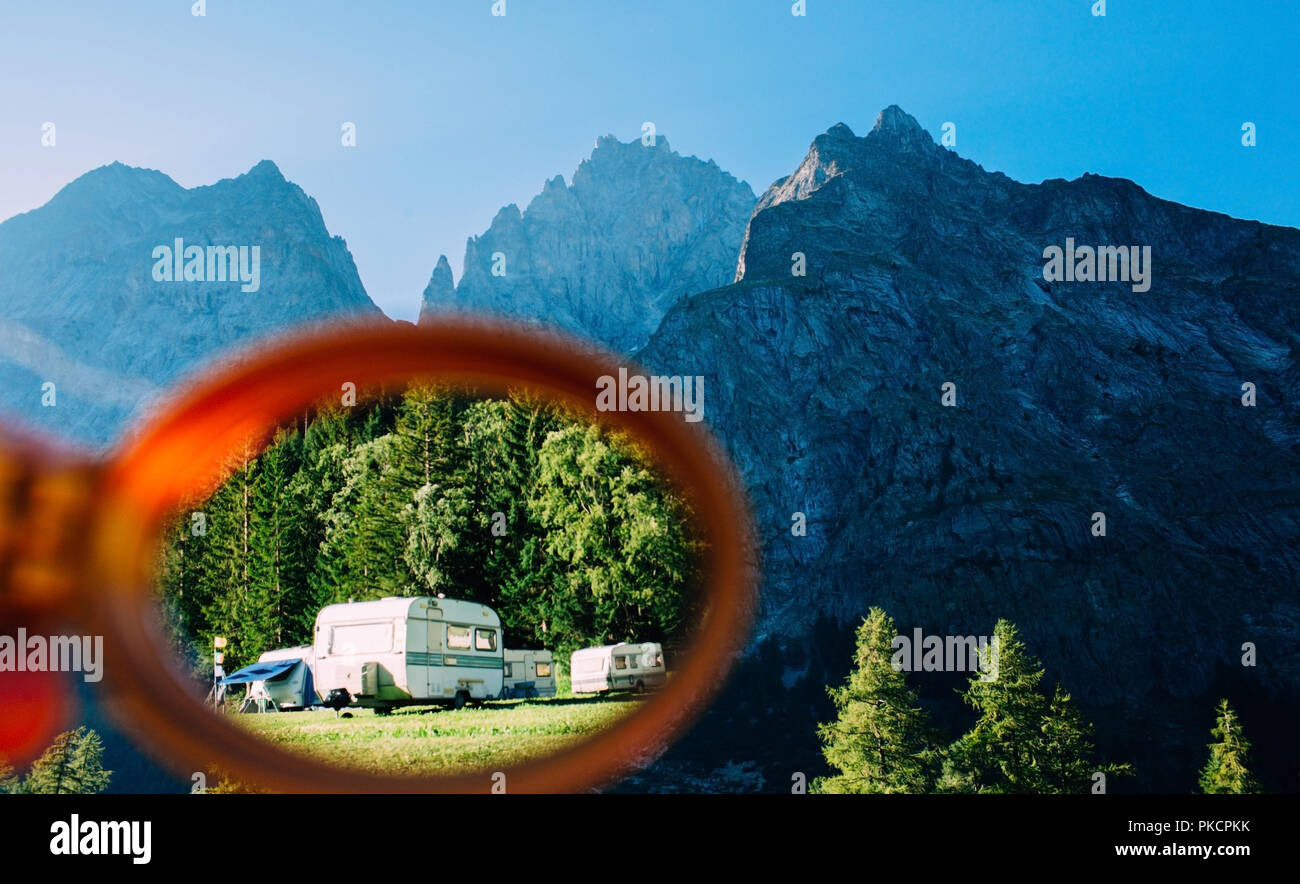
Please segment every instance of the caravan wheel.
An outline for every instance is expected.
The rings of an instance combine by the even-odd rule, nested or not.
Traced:
[[[468,692],[461,691],[456,694],[453,701],[453,708],[459,710],[465,707],[470,698]]]
[[[645,693],[645,686],[643,681],[638,680],[635,685],[635,692],[639,694]]]

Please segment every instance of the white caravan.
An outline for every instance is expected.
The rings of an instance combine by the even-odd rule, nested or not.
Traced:
[[[553,655],[550,650],[520,650],[506,649],[504,653],[504,685],[502,699],[517,698],[555,697],[557,691]]]
[[[460,708],[466,704],[500,696],[503,685],[503,642],[499,616],[489,607],[475,602],[431,597],[393,597],[380,600],[331,605],[322,609],[316,620],[314,659],[316,689],[328,707],[358,705],[372,708],[384,715],[397,706],[442,704]]]
[[[319,699],[315,693],[312,667],[314,650],[311,645],[263,652],[258,659],[259,663],[283,661],[298,661],[297,665],[267,680],[250,682],[247,700],[258,701],[269,701],[281,710],[302,709],[319,704]]]
[[[621,643],[613,645],[580,649],[572,653],[570,672],[573,693],[590,693],[621,690],[642,691],[660,686],[667,681],[661,646],[657,643]]]

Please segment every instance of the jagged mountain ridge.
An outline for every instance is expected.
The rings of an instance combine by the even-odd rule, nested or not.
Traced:
[[[527,286],[509,289],[489,276],[491,252],[506,252],[509,277],[519,269],[514,255],[546,251],[508,226],[528,231],[528,212],[471,243],[485,290],[531,317],[631,350],[638,340],[607,309],[626,288],[629,311],[655,333],[637,358],[657,371],[706,375],[705,415],[740,464],[758,511],[765,557],[760,634],[804,644],[819,613],[851,623],[871,604],[884,604],[901,624],[954,634],[987,633],[998,615],[1016,620],[1050,668],[1102,721],[1131,721],[1158,754],[1186,734],[1167,735],[1184,699],[1205,690],[1250,640],[1266,651],[1248,677],[1289,698],[1300,675],[1300,614],[1295,601],[1297,423],[1294,403],[1298,232],[1187,208],[1152,197],[1132,182],[1095,176],[1023,185],[942,149],[905,113],[890,107],[865,139],[839,125],[818,138],[797,171],[772,186],[711,253],[723,254],[698,293],[663,287],[658,238],[629,250],[632,286],[574,287],[585,257],[538,234],[552,258],[532,261]],[[102,177],[75,202],[56,202],[0,225],[0,385],[3,408],[31,409],[43,379],[59,371],[61,409],[69,390],[92,390],[75,428],[64,411],[30,409],[33,419],[58,415],[54,430],[102,439],[160,384],[225,344],[304,316],[254,316],[254,301],[206,284],[153,284],[137,246],[169,243],[190,209],[166,175],[132,172],[130,187]],[[1070,237],[1082,244],[1152,244],[1156,271],[1149,293],[1110,283],[1049,283],[1042,279],[1042,249]],[[371,312],[345,248],[313,221],[267,224],[298,238],[285,256],[300,255],[339,310]],[[290,185],[302,199],[228,191],[199,217],[219,218],[227,201],[252,214],[315,204]],[[425,299],[428,316],[460,296],[444,258],[435,269]],[[204,241],[255,242],[232,222]],[[186,307],[179,333],[158,317],[175,301]],[[137,284],[112,286],[102,268],[126,267]],[[1108,537],[1092,539],[1090,515],[1107,512]],[[1240,407],[1241,383],[1258,386],[1258,408]],[[958,408],[938,404],[944,381],[957,383]],[[789,534],[794,511],[808,513],[808,537]],[[791,277],[791,254],[804,252],[809,276]],[[558,181],[547,187],[556,208],[570,204]],[[52,234],[21,219],[46,211]],[[276,286],[263,253],[261,295]],[[463,279],[464,309],[482,309]],[[155,316],[134,330],[121,317]],[[621,251],[600,258],[617,269]]]
[[[365,293],[345,242],[327,232],[317,203],[264,160],[242,176],[187,190],[160,172],[115,163],[91,171],[62,188],[46,205],[0,223],[0,411],[91,446],[107,444],[163,387],[216,352],[313,319],[345,315],[382,315]],[[242,282],[154,280],[155,246],[172,246],[179,236],[186,246],[259,246],[257,291],[244,291]],[[55,383],[56,406],[41,406],[43,383]]]
[[[598,139],[590,157],[579,165],[569,185],[557,174],[521,213],[513,203],[501,209],[485,233],[467,241],[462,279],[454,286],[445,256],[441,257],[422,300],[421,321],[428,322],[440,312],[465,310],[492,313],[552,326],[596,340],[617,351],[628,352],[645,343],[668,308],[682,297],[726,282],[755,197],[749,186],[719,169],[715,163],[676,154],[662,135],[651,145],[606,136]]]
[[[940,148],[909,115],[892,106],[863,139],[840,124],[817,138],[797,172],[768,188],[747,227],[734,284],[686,298],[672,308],[638,359],[654,371],[705,375],[705,417],[728,447],[747,480],[761,527],[764,563],[759,633],[802,644],[820,613],[850,624],[880,603],[905,627],[945,635],[989,634],[999,616],[1015,620],[1053,674],[1102,719],[1153,734],[1134,749],[1148,786],[1175,782],[1162,754],[1190,738],[1171,723],[1188,714],[1179,704],[1230,677],[1293,700],[1300,692],[1300,507],[1300,418],[1296,404],[1300,232],[1197,210],[1154,198],[1132,182],[1096,176],[1023,185]],[[1128,283],[1044,281],[1044,249],[1071,236],[1081,245],[1151,245],[1154,266],[1150,291],[1137,294]],[[1252,670],[1239,665],[1246,641],[1270,651]],[[807,537],[791,535],[794,512],[808,516]],[[1257,407],[1242,406],[1243,382],[1257,385]],[[943,383],[956,383],[957,407],[941,405]],[[1095,511],[1107,514],[1107,536],[1092,536]],[[791,276],[795,252],[806,254],[807,276]]]

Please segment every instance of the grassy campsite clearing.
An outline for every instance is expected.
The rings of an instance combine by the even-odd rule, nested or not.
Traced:
[[[236,715],[236,721],[260,737],[283,748],[330,763],[343,765],[375,773],[413,777],[493,770],[552,753],[603,730],[634,710],[638,701],[633,695],[585,698],[563,697],[526,701],[492,701],[479,708],[455,710],[420,707],[401,709],[382,717],[368,710],[351,710],[354,716],[347,719],[327,710]]]

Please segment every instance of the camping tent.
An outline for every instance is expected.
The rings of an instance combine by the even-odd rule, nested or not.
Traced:
[[[221,685],[250,684],[248,700],[269,700],[278,708],[291,707],[303,708],[317,704],[311,670],[303,657],[285,658],[286,659],[263,660],[240,669],[221,681]]]

